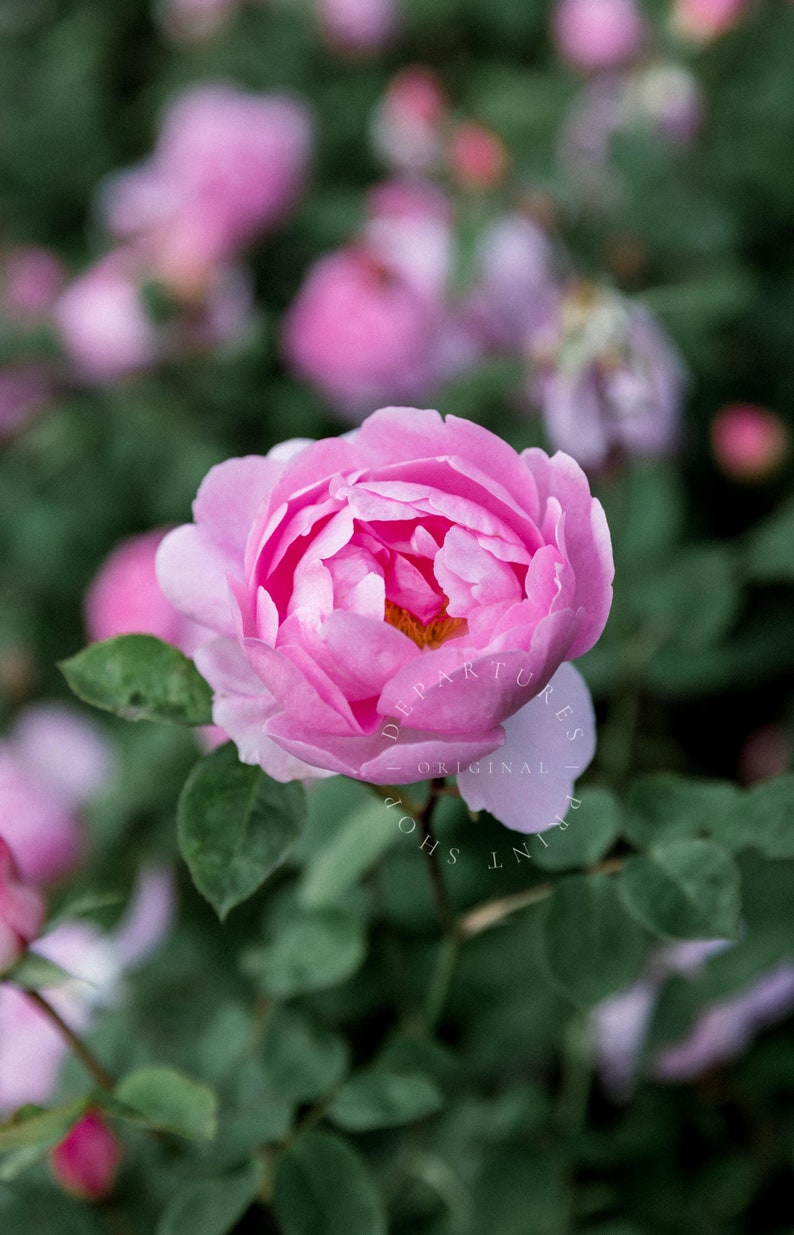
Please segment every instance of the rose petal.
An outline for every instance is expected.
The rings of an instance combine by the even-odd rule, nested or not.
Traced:
[[[468,769],[457,777],[461,794],[471,810],[485,809],[511,829],[526,833],[543,831],[562,822],[570,806],[574,781],[590,762],[595,750],[595,717],[588,688],[578,671],[566,663],[557,670],[545,692],[537,696],[504,723],[505,741],[496,760],[474,772]],[[577,821],[570,826],[586,826],[586,820]],[[520,768],[525,765],[531,770],[521,773]]]

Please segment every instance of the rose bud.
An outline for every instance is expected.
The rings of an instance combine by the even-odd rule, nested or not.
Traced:
[[[443,144],[442,129],[448,106],[448,102],[440,81],[432,70],[419,66],[409,66],[395,76],[376,112],[372,122],[373,140],[376,150],[392,167],[408,173],[427,173],[436,169],[441,165]]]
[[[82,1199],[96,1202],[104,1200],[112,1193],[123,1154],[121,1145],[99,1112],[90,1110],[73,1127],[67,1135],[49,1154],[49,1164],[54,1177],[64,1190]]]
[[[66,279],[66,272],[60,259],[48,249],[35,246],[21,246],[8,251],[2,258],[0,280],[0,306],[5,314],[16,324],[32,326],[46,320]]]
[[[575,775],[593,757],[594,733],[589,693],[575,669],[563,664],[594,646],[611,608],[612,553],[605,516],[573,458],[532,448],[519,454],[492,433],[463,419],[414,408],[385,408],[344,437],[287,443],[267,455],[229,460],[208,472],[193,506],[195,522],[170,532],[157,551],[158,579],[173,605],[218,635],[195,652],[194,661],[214,690],[214,719],[235,741],[241,758],[282,781],[334,772],[381,784],[417,782],[431,775],[458,774],[461,791],[474,810],[483,805],[509,826],[528,832],[554,825],[554,811],[565,811]],[[546,767],[528,795],[522,776],[498,775],[476,761],[498,751],[500,761],[529,761],[532,752]]]
[[[39,891],[20,877],[11,849],[5,840],[0,836],[0,973],[5,973],[19,960],[30,942],[36,938],[43,924],[46,914],[45,902]]]
[[[722,471],[732,480],[749,483],[765,481],[775,475],[788,456],[790,448],[790,437],[786,426],[776,413],[763,407],[750,404],[737,403],[726,406],[716,416],[711,427],[711,440],[714,456]]]
[[[451,135],[448,153],[448,160],[452,176],[463,188],[482,191],[495,189],[503,180],[508,165],[508,153],[503,143],[496,133],[482,125],[470,122],[457,125]]]
[[[675,32],[684,38],[696,43],[707,43],[718,37],[740,21],[748,7],[748,0],[674,0],[671,18],[671,24]]]
[[[560,53],[572,66],[586,72],[600,71],[620,66],[636,57],[642,48],[645,36],[645,22],[635,0],[560,0],[553,15],[553,34]]]
[[[118,249],[103,258],[68,285],[56,303],[54,317],[63,347],[80,375],[90,381],[100,383],[111,382],[151,367],[158,359],[159,343],[154,325],[148,316],[141,290],[137,264],[130,253]]]

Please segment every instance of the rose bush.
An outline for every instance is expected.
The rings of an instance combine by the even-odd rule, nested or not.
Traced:
[[[214,689],[214,720],[234,739],[243,762],[258,764],[279,781],[334,772],[377,783],[408,783],[457,771],[470,805],[485,806],[510,826],[529,831],[551,826],[548,809],[562,809],[576,772],[593,756],[592,714],[586,689],[574,670],[567,669],[553,710],[529,708],[564,662],[590,649],[603,629],[611,603],[612,556],[608,527],[582,471],[569,456],[530,449],[520,455],[489,431],[456,417],[426,410],[387,407],[342,438],[285,443],[265,457],[234,458],[209,471],[194,503],[195,522],[170,532],[158,550],[158,578],[173,605],[218,634],[195,652],[196,663]],[[523,777],[489,774],[475,762],[499,750],[501,766],[516,757],[545,791],[527,796]]]

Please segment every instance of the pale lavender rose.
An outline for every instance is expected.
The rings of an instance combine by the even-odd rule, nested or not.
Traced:
[[[11,849],[4,838],[0,835],[0,975],[5,974],[20,958],[28,946],[38,935],[46,917],[46,905],[38,889],[21,877]]]
[[[760,977],[747,989],[731,997],[713,1003],[702,1012],[687,1036],[658,1052],[653,1065],[653,1074],[663,1081],[686,1081],[694,1079],[713,1068],[737,1057],[745,1050],[759,1031],[777,1022],[794,1010],[794,964],[786,961]]]
[[[651,313],[642,306],[609,290],[582,284],[561,295],[556,310],[531,339],[530,353],[535,365],[533,391],[541,409],[551,445],[569,453],[585,468],[602,468],[613,452],[635,455],[654,455],[670,452],[678,444],[686,375],[680,356]]]
[[[544,231],[530,219],[517,214],[509,214],[488,225],[477,246],[472,290],[465,297],[464,312],[472,328],[488,347],[509,351],[522,349],[528,338],[547,318],[558,298],[552,247]]]
[[[66,287],[55,306],[54,319],[63,346],[80,376],[90,381],[100,383],[112,382],[151,367],[159,358],[160,344],[155,326],[149,318],[141,291],[138,265],[132,253],[117,249],[101,259]]]
[[[79,1034],[86,1031],[99,1011],[117,1004],[125,997],[125,971],[138,965],[154,950],[170,927],[174,903],[172,879],[165,870],[154,868],[144,871],[134,889],[128,913],[114,930],[105,934],[87,921],[65,921],[36,942],[31,950],[60,966],[72,977],[42,992],[67,1024]],[[23,991],[7,984],[0,986],[0,1113],[7,1114],[28,1103],[45,1105],[52,1100],[68,1047],[62,1035]]]
[[[658,949],[651,957],[642,976],[625,989],[616,993],[593,1008],[589,1019],[594,1058],[604,1087],[615,1101],[625,1101],[630,1097],[639,1076],[645,1041],[661,988],[671,973],[693,977],[700,973],[708,959],[731,946],[730,940],[689,940]]]
[[[704,105],[702,90],[697,79],[691,71],[683,65],[671,62],[652,64],[631,73],[626,80],[621,107],[623,128],[644,123],[674,146],[686,146],[694,139],[702,124]]]
[[[46,320],[66,280],[66,271],[60,259],[48,249],[38,246],[20,246],[7,251],[0,262],[0,307],[10,320],[21,325],[35,325]]]
[[[107,742],[92,724],[62,704],[38,704],[30,706],[18,715],[14,730],[0,745],[0,817],[3,821],[3,834],[12,847],[18,867],[25,878],[39,884],[49,884],[69,873],[82,857],[85,842],[79,811],[103,786],[112,768],[112,757]]]
[[[398,31],[400,14],[396,0],[316,0],[318,20],[322,34],[331,47],[352,54],[367,54],[382,50],[390,44]]]
[[[470,796],[518,831],[537,831],[553,824],[553,809],[564,811],[576,775],[593,756],[594,730],[589,696],[575,669],[562,663],[583,653],[598,640],[611,604],[612,555],[607,524],[579,466],[567,455],[529,450],[520,455],[495,435],[464,420],[410,408],[386,408],[341,438],[287,444],[268,456],[233,459],[209,471],[193,506],[195,523],[170,532],[158,550],[158,577],[165,593],[180,610],[219,636],[195,652],[195,662],[214,689],[214,720],[233,738],[244,762],[258,764],[281,782],[334,771],[378,783],[409,783],[433,774],[460,773]],[[539,759],[554,746],[543,793],[529,799],[521,777],[489,775],[475,762],[497,751],[501,761]]]
[[[259,235],[276,226],[296,202],[305,179],[311,142],[311,127],[306,107],[298,100],[275,94],[249,94],[224,84],[195,86],[176,99],[167,111],[154,155],[145,163],[116,177],[105,187],[103,213],[111,232],[141,248],[148,268],[179,295],[189,297],[203,293],[215,267],[224,264]]]
[[[646,33],[646,25],[641,11],[634,0],[559,0],[553,16],[553,33],[560,55],[573,66],[586,72],[601,71],[617,67],[636,57],[642,49]]]

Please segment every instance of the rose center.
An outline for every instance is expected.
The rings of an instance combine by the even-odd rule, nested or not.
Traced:
[[[385,603],[384,620],[413,640],[420,649],[429,648],[433,650],[442,645],[446,640],[466,631],[467,627],[465,618],[454,618],[446,614],[446,600],[437,614],[427,624],[423,624],[417,617],[402,607],[387,599]]]

